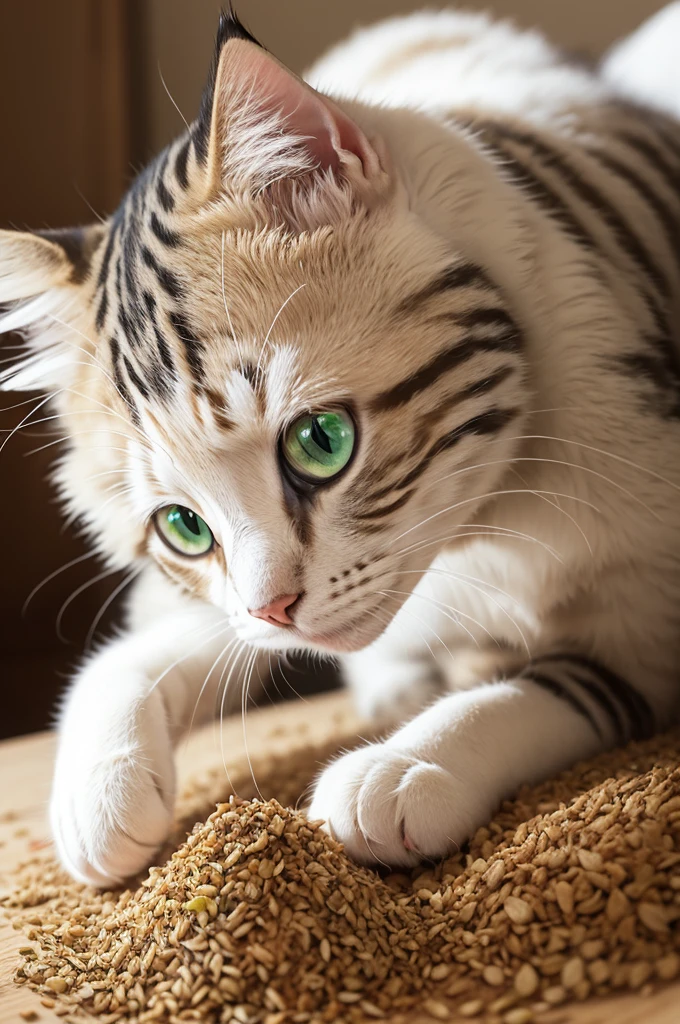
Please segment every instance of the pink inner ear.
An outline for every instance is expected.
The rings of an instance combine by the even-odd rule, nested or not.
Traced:
[[[280,114],[291,134],[302,140],[314,163],[324,170],[338,168],[342,151],[354,154],[361,162],[366,177],[379,165],[377,155],[359,127],[330,100],[322,96],[295,76],[265,51],[246,41],[234,39],[225,45],[233,51],[228,58],[228,79],[243,85],[250,83],[249,97],[267,113]]]

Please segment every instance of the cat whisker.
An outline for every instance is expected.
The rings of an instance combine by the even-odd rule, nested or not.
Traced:
[[[565,466],[567,468],[580,470],[595,476],[616,488],[644,508],[659,521],[662,521],[656,512],[636,495],[622,485],[596,470],[580,464],[568,462],[564,460],[541,457],[529,457],[519,456],[507,459],[495,460],[470,467],[463,467],[432,482],[426,489],[439,484],[444,480],[459,476],[466,472],[494,465],[509,464],[516,462],[538,462]],[[544,494],[555,494],[555,492],[545,491],[537,491],[532,489],[529,493],[537,495]],[[571,500],[584,500],[571,496],[559,494],[560,497],[571,497]],[[563,440],[558,438],[545,438],[549,440]],[[596,506],[591,505],[596,511],[601,512]],[[634,463],[629,463],[632,467],[637,468]],[[661,478],[672,486],[676,486],[667,481]],[[600,452],[599,448],[591,450]],[[531,439],[531,435],[527,435],[527,439]],[[509,440],[514,440],[522,438],[512,438]],[[509,493],[523,493],[510,491]]]
[[[460,621],[460,617],[467,619],[484,631],[499,647],[499,642],[492,635],[488,629],[470,615],[461,611],[446,603],[414,591],[407,592],[391,589],[387,589],[379,593],[408,597],[412,596],[425,601],[433,605],[439,609],[445,617],[450,619],[454,624],[466,632],[475,645],[479,647],[479,642],[468,628]]]
[[[221,634],[230,628],[225,621],[216,625],[213,621],[192,631],[192,636],[195,637],[209,631],[208,636],[195,645],[165,668],[159,676],[154,681],[148,692],[149,696],[171,671],[188,658],[199,651],[202,647],[218,638]]]
[[[26,599],[22,607],[21,612],[22,616],[25,615],[30,604],[33,599],[42,588],[63,572],[76,565],[86,560],[96,557],[98,552],[88,552],[73,559],[51,573],[35,586]]]
[[[122,437],[129,440],[128,436],[121,432],[108,430],[109,428],[92,428],[79,431],[72,431],[62,436],[35,448],[25,453],[25,457],[29,457],[56,445],[70,440],[75,437],[86,435],[92,435],[102,433],[112,436]],[[107,450],[113,450],[122,451],[125,449],[109,449],[107,445]],[[94,447],[89,450],[98,450]]]
[[[309,703],[308,699],[304,695],[300,694],[290,682],[288,678],[283,671],[281,660],[279,660],[278,667],[286,684],[295,696],[304,703]],[[286,652],[284,652],[284,659],[286,656]],[[289,663],[287,667],[292,667]]]
[[[120,594],[125,589],[137,578],[142,571],[142,567],[135,567],[132,571],[128,573],[105,600],[97,613],[88,631],[84,647],[85,651],[89,651],[91,647],[98,625],[108,609]]]
[[[35,408],[24,417],[16,427],[12,429],[8,436],[4,439],[0,445],[0,453],[1,453],[13,436],[20,430],[23,425],[29,421],[31,416],[48,402],[50,401],[53,396],[49,394],[47,397],[42,399]]]
[[[261,361],[269,341],[273,329],[278,319],[288,304],[295,296],[299,292],[307,285],[305,281],[292,291],[280,306],[268,330],[263,342],[257,364],[256,371],[256,378],[259,374],[261,369]]]
[[[187,131],[190,131],[190,126],[175,100],[171,94],[164,77],[159,63],[157,68],[159,77],[165,92],[173,106],[179,115],[184,124]]]
[[[220,705],[219,722],[220,748],[222,761],[224,769],[230,788],[235,791],[232,782],[227,764],[224,746],[223,722],[226,697],[233,673],[236,667],[241,667],[241,657],[244,651],[247,647],[245,641],[239,640],[233,657],[230,657],[231,666],[229,673],[222,690],[222,696]],[[244,678],[241,685],[244,685]]]
[[[98,574],[75,589],[72,593],[62,604],[57,615],[56,622],[56,632],[59,639],[64,643],[68,642],[62,633],[61,628],[65,612],[77,597],[92,586],[113,575],[121,570],[117,567],[112,567]]]
[[[247,719],[247,704],[250,685],[254,668],[258,655],[258,651],[254,649],[249,661],[246,679],[246,684],[242,691],[242,724],[243,738],[246,758],[255,789],[260,800],[264,800],[255,776],[253,765],[248,747],[246,717]]]
[[[212,663],[205,676],[195,701],[187,733],[187,743],[192,733],[196,714],[202,697],[212,675],[222,658],[236,642],[236,638],[231,638],[222,648]],[[225,665],[229,662],[228,656]],[[220,682],[223,677],[221,673],[220,678]]]
[[[531,535],[505,527],[496,526],[492,524],[474,523],[465,523],[458,527],[456,533],[441,535],[430,540],[424,540],[416,542],[392,553],[395,558],[403,554],[407,554],[417,550],[421,550],[426,547],[467,536],[480,536],[490,538],[496,536],[522,540],[537,544],[562,565],[564,561],[555,550],[548,544]],[[477,527],[480,528],[469,532],[467,527]]]
[[[587,548],[592,560],[594,557],[593,549],[583,529],[574,516],[561,507],[557,500],[551,501],[547,495],[534,492],[529,486],[527,482],[519,472],[513,466],[511,471],[527,488],[528,492],[534,494],[553,507],[569,519],[580,534]]]
[[[244,362],[241,347],[236,335],[228,307],[225,286],[225,269],[224,265],[225,245],[225,238],[226,234],[223,230],[221,237],[221,289],[224,307],[232,339],[236,346],[241,372],[244,373]]]
[[[431,567],[425,570],[405,570],[397,571],[395,575],[409,574],[413,573],[419,575],[426,573],[447,577],[458,581],[485,596],[505,615],[516,629],[530,658],[531,654],[525,635],[516,621],[504,607],[489,594],[476,584],[481,584],[506,597],[520,608],[523,608],[521,602],[505,591],[494,585],[467,574],[436,567]]]
[[[521,489],[506,489],[489,492],[482,495],[477,495],[464,499],[436,512],[398,535],[392,542],[393,543],[436,518],[453,511],[467,504],[482,501],[487,498],[517,494],[526,494],[530,492]],[[580,503],[600,512],[598,508],[590,502],[572,495],[551,491],[535,490],[530,493],[537,495],[547,493],[553,496],[566,498]]]

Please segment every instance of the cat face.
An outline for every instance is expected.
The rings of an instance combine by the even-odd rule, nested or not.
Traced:
[[[80,271],[60,240],[5,236],[6,263],[51,286],[30,285],[38,351],[21,366],[13,384],[50,386],[72,440],[58,473],[62,492],[76,513],[85,517],[110,560],[124,564],[150,559],[187,591],[224,609],[242,638],[263,647],[340,651],[361,648],[381,634],[442,545],[461,535],[513,448],[526,404],[520,331],[484,270],[453,252],[411,212],[405,188],[378,140],[369,140],[349,115],[289,75],[227,17],[202,114],[194,127],[141,176],[105,229],[79,238]]]

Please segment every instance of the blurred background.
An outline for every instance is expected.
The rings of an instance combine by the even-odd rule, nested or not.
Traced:
[[[208,66],[220,3],[216,0],[36,0],[27,5],[4,0],[0,17],[0,112],[4,153],[0,173],[0,227],[39,228],[84,223],[113,211],[134,174],[195,115]],[[92,622],[119,585],[118,577],[96,580],[102,571],[72,528],[64,530],[49,479],[50,464],[62,443],[42,448],[61,435],[43,433],[54,423],[18,431],[0,454],[0,527],[3,539],[0,572],[0,737],[45,728],[58,694],[81,654]],[[322,50],[357,26],[423,6],[447,6],[410,0],[345,0],[341,3],[295,0],[237,0],[238,13],[256,37],[294,70],[301,72]],[[665,4],[654,0],[468,0],[464,7],[488,9],[528,26],[538,26],[565,48],[593,58]],[[8,408],[29,396],[0,396],[0,438],[5,438],[32,406]],[[117,612],[115,599],[101,620],[99,637],[113,627]],[[293,684],[300,690],[315,688],[317,683],[300,672]],[[35,587],[46,580],[23,613],[22,607]],[[66,601],[61,623],[63,640],[57,634],[56,621]],[[82,559],[52,578],[52,574],[75,559]],[[5,336],[0,347],[13,343]]]

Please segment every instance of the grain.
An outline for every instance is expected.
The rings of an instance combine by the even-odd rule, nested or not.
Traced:
[[[534,912],[530,904],[518,897],[514,896],[509,896],[504,903],[504,908],[509,918],[514,924],[523,925],[530,923],[533,920]]]
[[[484,1007],[483,1001],[479,999],[467,1001],[458,1007],[458,1014],[465,1017],[474,1017],[480,1014]]]
[[[410,1010],[419,1009],[426,1020],[478,1018],[486,1024],[532,1024],[553,1007],[618,990],[644,994],[680,974],[680,775],[677,733],[597,758],[537,787],[523,789],[473,836],[468,848],[435,866],[382,875],[352,863],[319,824],[292,810],[325,759],[346,740],[253,765],[264,799],[249,799],[250,771],[246,764],[229,766],[241,798],[225,795],[222,768],[193,783],[180,800],[182,822],[155,866],[124,892],[96,893],[69,880],[44,851],[21,869],[15,892],[4,900],[5,907],[32,945],[23,946],[16,981],[37,991],[44,1005],[76,1021],[83,1010],[113,1024],[175,1024],[196,1019],[209,1024],[360,1024],[361,1020],[406,1019]]]
[[[525,963],[520,968],[515,976],[514,983],[514,988],[521,997],[527,998],[535,993],[539,986],[539,977],[534,967],[530,963]]]
[[[451,1011],[445,1004],[437,1000],[431,999],[426,999],[423,1004],[423,1010],[432,1017],[439,1020],[448,1020],[451,1016]]]
[[[534,1019],[534,1014],[529,1008],[523,1007],[519,1007],[511,1010],[506,1013],[503,1018],[503,1024],[530,1024]]]

